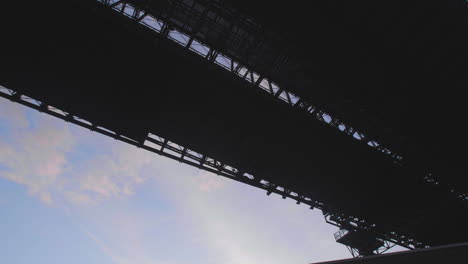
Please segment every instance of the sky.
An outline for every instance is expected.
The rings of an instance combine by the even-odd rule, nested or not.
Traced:
[[[7,264],[56,264],[61,263],[78,264],[198,264],[261,264],[303,264],[351,257],[346,247],[335,242],[332,235],[338,229],[326,223],[320,211],[273,194],[268,197],[265,191],[212,174],[146,151],[0,98],[0,262]]]

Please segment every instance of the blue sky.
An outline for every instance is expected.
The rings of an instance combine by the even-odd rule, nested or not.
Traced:
[[[333,240],[333,233],[338,229],[325,223],[321,212],[275,195],[267,196],[265,191],[226,179],[153,154],[0,98],[0,235],[0,262],[8,264],[30,263],[41,264],[69,263],[110,264],[179,264],[194,263],[253,264],[266,263],[270,264],[309,263],[351,257],[346,248]]]

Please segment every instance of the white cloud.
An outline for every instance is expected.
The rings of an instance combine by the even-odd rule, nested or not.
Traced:
[[[134,194],[135,185],[141,184],[155,174],[145,174],[141,171],[150,166],[155,166],[152,162],[154,158],[151,154],[137,149],[119,142],[118,144],[104,144],[99,147],[108,148],[109,152],[106,154],[101,154],[93,157],[80,164],[76,172],[78,180],[68,187],[75,189],[73,194],[69,196],[72,200],[82,203],[86,200],[94,201],[94,202],[120,196],[128,196]]]
[[[70,129],[71,125],[49,116],[41,115],[40,122],[29,123],[25,109],[9,102],[0,104],[0,121],[7,124],[7,130],[4,134],[13,136],[5,136],[0,138],[0,177],[26,186],[30,194],[38,197],[43,202],[50,205],[57,199],[65,199],[70,202],[82,205],[96,204],[97,202],[117,196],[127,196],[133,194],[135,186],[144,182],[151,175],[144,175],[139,172],[154,160],[154,156],[123,143],[115,144],[114,141],[101,135],[93,134],[94,138],[98,137],[98,146],[107,150],[103,153],[94,155],[90,152],[89,157],[78,161],[70,158],[79,148],[84,141],[82,138],[89,139],[91,133],[81,128],[75,127],[73,134]]]
[[[10,133],[15,137],[4,137],[0,138],[0,164],[7,169],[0,170],[0,176],[12,181],[26,186],[30,194],[38,196],[44,203],[51,204],[53,201],[51,191],[56,187],[57,179],[67,168],[68,164],[66,159],[66,155],[73,147],[75,141],[67,127],[58,125],[51,120],[47,119],[33,127],[28,123],[24,112],[20,111],[21,115],[15,114],[2,116],[2,120],[10,123]]]
[[[91,196],[81,192],[73,191],[66,191],[65,194],[66,199],[74,204],[79,205],[91,205],[96,203],[96,202]]]

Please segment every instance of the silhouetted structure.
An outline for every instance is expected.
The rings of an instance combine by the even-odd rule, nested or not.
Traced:
[[[416,263],[433,264],[445,263],[458,264],[464,264],[468,258],[468,243],[463,243],[461,244],[456,244],[436,247],[428,249],[422,249],[386,254],[378,256],[370,256],[361,258],[349,259],[316,263],[314,264],[397,264],[412,264]]]
[[[464,117],[463,90],[467,85],[466,1],[422,1],[418,3],[399,0],[389,2],[369,1],[277,1],[127,0],[101,0],[37,1],[6,1],[1,8],[0,84],[12,90],[3,89],[2,96],[125,142],[223,176],[252,185],[322,210],[327,221],[349,233],[337,241],[352,247],[361,255],[378,253],[395,244],[410,248],[419,248],[466,241],[468,233],[467,197],[468,181],[464,167],[465,134],[462,128]]]

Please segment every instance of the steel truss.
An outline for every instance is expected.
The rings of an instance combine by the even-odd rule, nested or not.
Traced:
[[[458,191],[456,187],[448,184],[447,183],[443,184],[440,184],[441,180],[437,177],[431,173],[427,173],[427,175],[422,179],[428,184],[438,186],[445,189],[445,192],[448,193],[457,199],[463,201],[468,201],[468,193],[466,193]]]
[[[377,255],[385,253],[387,251],[395,246],[396,246],[396,244],[385,240],[379,239],[375,239],[375,243],[376,241],[378,246],[376,248],[368,249],[368,250],[360,248],[360,249],[354,247],[345,243],[346,242],[340,241],[340,240],[351,232],[354,232],[349,230],[343,229],[342,228],[334,234],[334,237],[337,242],[342,244],[346,246],[346,247],[354,258],[359,257],[361,257],[371,255]]]
[[[236,41],[242,44],[237,53],[247,52],[255,50],[255,45],[265,45],[264,41],[248,41],[255,38],[248,33],[261,31],[261,28],[248,18],[244,18],[240,24],[240,14],[231,14],[235,19],[230,22],[226,32],[222,32],[218,38],[216,48],[207,45],[207,40],[202,38],[198,33],[202,25],[208,24],[219,31],[224,29],[220,26],[216,27],[223,18],[220,13],[227,12],[225,7],[219,6],[219,3],[211,2],[207,5],[195,0],[177,0],[172,2],[171,9],[157,14],[150,14],[149,10],[144,10],[146,5],[137,7],[132,4],[133,0],[95,0],[98,2],[150,29],[203,57],[207,60],[235,74],[245,81],[247,85],[259,88],[296,109],[306,112],[313,118],[325,123],[347,135],[392,158],[395,163],[401,165],[404,157],[386,147],[382,143],[355,129],[349,124],[314,106],[293,93],[266,78],[279,66],[280,62],[284,63],[288,60],[287,55],[277,54],[269,69],[262,67],[263,71],[255,72],[252,68],[249,58],[244,59],[225,49],[226,41]],[[183,23],[175,18],[177,12],[198,18],[195,27]],[[196,4],[206,7],[201,11],[195,8]],[[244,41],[248,43],[243,45]]]
[[[380,240],[405,247],[409,249],[422,248],[426,246],[407,235],[403,235],[397,232],[383,233],[379,232],[375,224],[371,224],[362,219],[333,212],[322,203],[312,198],[313,196],[309,194],[301,194],[280,186],[276,184],[260,178],[210,157],[196,152],[169,140],[149,133],[143,143],[83,119],[71,113],[61,110],[42,102],[21,94],[13,90],[0,86],[0,96],[12,101],[50,115],[63,120],[99,133],[134,146],[209,172],[240,182],[265,190],[268,196],[273,193],[280,195],[284,199],[288,198],[296,201],[296,204],[306,204],[312,209],[316,208],[322,211],[324,214],[326,222],[340,228],[352,226],[357,230],[365,230],[374,234]]]
[[[333,213],[322,210],[326,222],[341,229],[334,235],[337,241],[343,235],[343,231],[364,231],[371,232],[377,240],[382,242],[382,246],[373,251],[371,254],[382,254],[396,245],[398,245],[408,249],[417,249],[430,247],[423,243],[412,238],[411,234],[405,234],[393,231],[388,233],[382,233],[377,229],[375,224],[370,224],[363,220],[352,216],[346,216],[342,214]],[[357,249],[347,246],[348,249],[353,257],[360,257],[365,255]]]
[[[397,245],[395,244],[387,241],[383,241],[384,244],[385,245],[375,251],[374,253],[375,255],[379,255],[384,253],[388,250]],[[353,248],[349,246],[346,246],[346,247],[354,258],[362,257],[366,256],[368,256],[363,254],[357,249]]]

